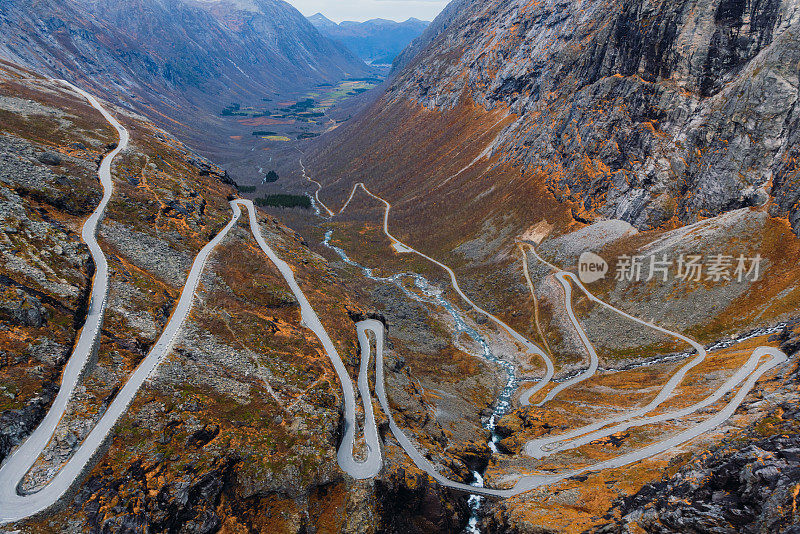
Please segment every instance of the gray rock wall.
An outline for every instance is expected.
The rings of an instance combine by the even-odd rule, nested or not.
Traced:
[[[496,150],[530,170],[543,170],[551,179],[556,198],[582,202],[590,216],[621,218],[642,229],[663,225],[675,216],[683,224],[741,207],[762,205],[772,196],[772,214],[789,218],[795,232],[800,232],[797,179],[798,73],[800,66],[800,3],[796,0],[639,0],[624,3],[615,0],[549,1],[538,3],[524,1],[474,0],[431,27],[447,28],[438,36],[429,35],[428,47],[397,76],[388,94],[389,102],[409,99],[428,108],[455,109],[466,97],[490,109],[502,107],[520,118],[502,134]]]

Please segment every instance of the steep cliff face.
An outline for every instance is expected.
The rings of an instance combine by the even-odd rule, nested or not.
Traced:
[[[48,75],[76,81],[144,114],[182,136],[197,143],[213,144],[214,127],[220,124],[219,112],[232,102],[259,102],[262,97],[307,90],[316,84],[337,82],[350,76],[364,76],[368,67],[342,46],[325,38],[292,6],[280,0],[261,0],[253,2],[172,0],[126,2],[83,0],[4,0],[0,5],[0,56]]]
[[[458,110],[469,100],[486,109],[503,109],[517,119],[497,137],[491,151],[522,166],[525,175],[544,173],[556,199],[581,203],[587,219],[599,216],[623,219],[642,229],[690,222],[736,208],[763,204],[772,196],[774,214],[789,216],[795,231],[799,231],[794,143],[800,114],[797,109],[800,7],[796,1],[692,1],[620,2],[601,0],[570,2],[483,1],[460,2],[459,9],[445,13],[412,48],[422,51],[412,60],[400,58],[402,68],[382,104],[389,108],[411,104],[430,110]]]
[[[440,14],[426,27],[425,31],[410,44],[397,57],[393,63],[393,70],[396,72],[404,68],[413,60],[425,49],[452,24],[470,12],[468,9],[472,2],[471,0],[453,0],[446,5]]]

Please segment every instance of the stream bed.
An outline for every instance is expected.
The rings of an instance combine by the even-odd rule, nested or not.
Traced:
[[[373,269],[361,265],[350,258],[345,251],[330,242],[334,230],[327,230],[323,242],[326,247],[334,251],[344,263],[360,269],[365,277],[376,282],[396,285],[407,296],[416,301],[436,305],[446,310],[455,323],[454,339],[464,334],[473,340],[481,349],[483,358],[488,361],[501,367],[506,373],[506,382],[497,399],[491,416],[484,422],[484,426],[490,434],[488,445],[493,454],[498,452],[497,443],[499,439],[495,431],[497,421],[508,412],[511,406],[511,401],[518,384],[516,369],[513,364],[498,357],[492,351],[483,335],[467,323],[461,311],[443,296],[443,291],[418,273],[400,273],[385,277],[376,276]],[[471,534],[479,534],[478,520],[483,499],[480,495],[469,495],[468,502],[471,512],[466,531]],[[476,487],[484,487],[483,473],[474,471],[472,485]],[[420,292],[413,291],[405,284],[410,283]]]

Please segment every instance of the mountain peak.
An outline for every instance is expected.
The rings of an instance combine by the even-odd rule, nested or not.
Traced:
[[[412,18],[402,22],[381,18],[376,18],[361,22],[357,21],[344,21],[337,25],[319,12],[307,18],[323,35],[344,45],[364,61],[374,65],[384,65],[391,64],[394,59],[401,51],[427,28],[428,23]]]
[[[313,15],[306,17],[314,26],[321,27],[334,27],[338,25],[319,12],[318,12]]]
[[[124,86],[152,106],[154,119],[181,117],[182,124],[192,124],[181,131],[195,143],[206,146],[208,136],[203,125],[217,124],[219,109],[231,103],[243,103],[257,95],[273,94],[277,89],[303,92],[319,83],[332,83],[350,77],[369,76],[370,69],[340,45],[324,37],[291,5],[281,0],[71,0],[17,0],[2,3],[0,50],[23,65],[55,77],[69,77],[72,69],[90,69],[83,61],[89,56],[92,63],[90,81],[99,92],[105,87]],[[30,44],[51,42],[42,18],[45,13],[49,22],[65,29],[60,40],[51,47]],[[127,54],[123,67],[117,50],[125,50]],[[281,42],[281,47],[269,47],[272,42]],[[159,93],[157,98],[147,87]]]

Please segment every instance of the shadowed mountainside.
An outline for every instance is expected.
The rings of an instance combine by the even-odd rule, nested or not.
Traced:
[[[374,19],[363,22],[345,21],[338,24],[331,21],[322,14],[318,13],[307,18],[322,34],[333,40],[341,43],[363,60],[371,64],[390,65],[394,60],[411,42],[425,31],[429,23],[413,18],[400,22],[383,19]]]
[[[196,145],[211,146],[223,124],[218,114],[231,103],[260,102],[262,97],[307,90],[316,84],[337,82],[348,77],[367,75],[368,67],[342,46],[325,38],[292,6],[280,0],[228,1],[161,0],[111,1],[79,0],[1,0],[0,5],[0,56],[44,74],[73,81],[125,106],[129,106]]]

